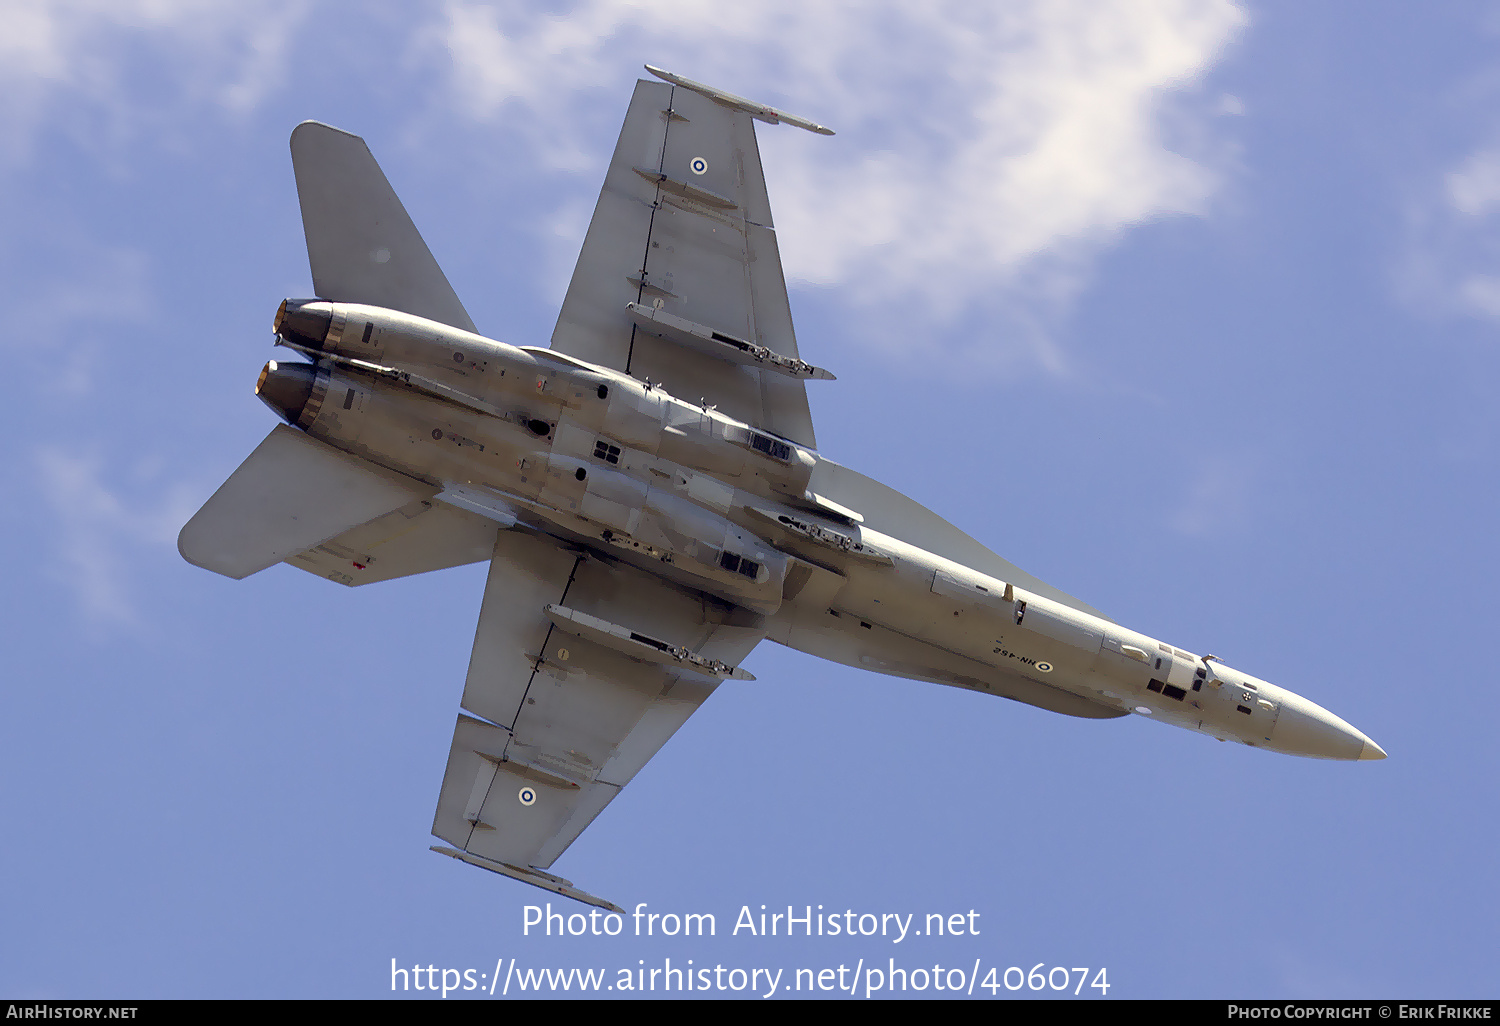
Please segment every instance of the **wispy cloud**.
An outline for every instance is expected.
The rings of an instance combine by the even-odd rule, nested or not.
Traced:
[[[8,350],[25,361],[28,376],[35,386],[66,402],[92,393],[96,374],[118,333],[144,323],[151,313],[151,261],[140,249],[104,243],[53,219],[46,231],[22,235],[11,245],[0,245],[0,303],[8,312],[7,330],[0,337],[0,351]],[[39,263],[67,271],[37,280],[34,269]]]
[[[1407,208],[1408,246],[1393,270],[1397,294],[1414,309],[1429,314],[1500,321],[1500,121],[1494,117],[1497,81],[1492,73],[1484,72],[1455,84],[1453,102],[1459,108],[1461,121],[1473,132],[1467,151],[1434,163],[1421,188],[1411,197]],[[1492,38],[1500,37],[1500,12],[1476,14],[1472,29]]]
[[[130,496],[127,488],[109,483],[103,458],[47,445],[35,451],[35,464],[42,496],[51,509],[55,548],[50,572],[74,591],[83,613],[92,620],[137,625],[141,622],[135,606],[135,596],[127,581],[132,558],[141,548],[166,549],[173,545],[178,528],[192,514],[193,498],[185,487],[160,484],[159,475],[146,473],[141,490],[146,497]]]
[[[264,0],[258,3],[222,3],[215,0],[0,0],[0,92],[0,127],[7,140],[0,161],[25,161],[38,131],[50,118],[65,112],[65,123],[51,125],[90,149],[153,132],[180,132],[190,113],[211,107],[235,116],[251,110],[282,78],[292,30],[304,17],[308,4],[302,0]],[[153,89],[142,90],[143,79],[152,83]]]
[[[1203,460],[1192,477],[1186,481],[1179,479],[1180,497],[1178,506],[1171,514],[1168,522],[1172,529],[1182,534],[1201,537],[1219,535],[1243,529],[1249,524],[1256,472],[1255,460],[1249,458],[1220,455]]]
[[[1447,300],[1467,312],[1489,318],[1500,319],[1500,245],[1496,241],[1500,234],[1500,139],[1473,152],[1456,168],[1444,176],[1436,227],[1441,249],[1429,255],[1431,260],[1448,267],[1432,268],[1435,273],[1429,284],[1444,283]]]
[[[1041,0],[1003,5],[809,4],[785,0],[743,6],[688,0],[627,5],[585,0],[558,16],[521,4],[481,5],[453,0],[435,34],[451,54],[453,100],[471,116],[506,128],[524,138],[531,157],[563,170],[598,163],[587,156],[614,140],[578,115],[583,102],[634,78],[642,58],[834,125],[840,137],[823,141],[782,129],[760,134],[789,278],[809,285],[831,285],[878,337],[896,338],[1001,305],[1034,361],[1059,369],[1062,359],[1046,344],[1046,325],[1063,312],[1088,278],[1092,259],[1133,224],[1206,211],[1221,179],[1210,158],[1174,152],[1161,118],[1164,102],[1202,78],[1247,20],[1228,0],[1123,0],[1116,2]],[[1172,119],[1197,125],[1183,137],[1208,138],[1213,117],[1242,108],[1205,97],[1200,108]]]

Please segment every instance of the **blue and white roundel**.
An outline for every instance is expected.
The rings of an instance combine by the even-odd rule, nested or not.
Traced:
[[[690,170],[696,175],[702,175],[706,173],[708,169],[708,163],[703,157],[695,157],[690,160],[689,166]]]
[[[1041,672],[1048,673],[1053,670],[1053,666],[1048,662],[1043,661],[1036,664],[1036,668]]]
[[[519,791],[518,798],[521,804],[528,807],[534,804],[536,799],[536,794],[533,788],[526,786]]]

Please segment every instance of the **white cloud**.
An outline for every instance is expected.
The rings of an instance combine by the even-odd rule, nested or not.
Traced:
[[[1240,108],[1216,94],[1182,101],[1247,22],[1233,0],[1018,0],[1004,5],[848,3],[581,0],[554,14],[522,0],[493,4],[451,2],[383,15],[383,29],[414,40],[406,59],[391,65],[418,93],[435,57],[445,66],[446,91],[433,103],[494,125],[512,163],[520,151],[540,175],[598,167],[614,136],[624,91],[646,60],[833,124],[841,135],[828,141],[783,128],[760,133],[789,279],[806,285],[835,287],[853,325],[891,346],[978,315],[990,328],[974,347],[1060,370],[1067,361],[1049,340],[1052,329],[1089,278],[1095,257],[1134,224],[1207,211],[1220,181],[1210,127],[1219,113]],[[211,0],[0,0],[1,129],[11,142],[0,162],[22,160],[42,124],[94,150],[147,135],[174,138],[205,109],[231,117],[253,110],[284,77],[297,28],[317,5],[311,0],[228,4]],[[557,217],[533,225],[546,253]]]
[[[0,128],[6,135],[5,160],[25,159],[32,136],[50,116],[66,111],[68,122],[54,126],[91,145],[168,127],[179,128],[188,112],[208,105],[230,114],[242,114],[255,106],[280,79],[292,30],[305,14],[304,0],[226,3],[215,0],[0,0],[0,89],[6,97],[0,108]],[[161,93],[148,100],[136,84],[146,67],[161,84]]]
[[[1410,210],[1411,244],[1397,271],[1398,290],[1413,307],[1437,313],[1500,320],[1500,207],[1500,139],[1483,143],[1430,186],[1427,195],[1418,198]]]
[[[1474,217],[1481,217],[1500,212],[1500,148],[1489,147],[1480,150],[1469,157],[1460,168],[1446,175],[1446,192],[1449,203],[1457,212]]]
[[[1472,273],[1465,276],[1457,283],[1456,296],[1462,304],[1470,312],[1494,319],[1500,319],[1500,275]]]
[[[1454,170],[1444,176],[1442,198],[1437,214],[1427,219],[1432,231],[1422,265],[1427,272],[1424,282],[1430,299],[1434,293],[1440,304],[1480,318],[1500,320],[1500,247],[1495,240],[1500,237],[1500,145],[1492,140],[1470,155]]]
[[[1032,358],[1055,367],[1062,361],[1045,343],[1046,328],[1087,279],[1091,258],[1129,226],[1168,216],[1205,213],[1219,181],[1214,169],[1168,147],[1160,113],[1169,94],[1200,79],[1247,21],[1229,0],[1032,0],[1004,5],[810,4],[788,0],[728,5],[700,0],[627,4],[584,0],[558,16],[518,3],[482,6],[453,0],[438,35],[452,54],[455,99],[469,115],[518,131],[534,154],[557,169],[598,164],[587,156],[614,141],[579,116],[585,100],[636,78],[642,59],[830,124],[841,133],[835,140],[814,139],[788,129],[762,130],[761,141],[789,279],[815,285],[839,285],[845,301],[891,336],[1004,303],[1011,328],[1032,326]],[[1205,98],[1197,122],[1240,107],[1221,98]]]
[[[1468,152],[1429,170],[1422,188],[1410,198],[1407,210],[1408,246],[1392,271],[1397,294],[1418,312],[1500,322],[1500,123],[1494,116],[1497,80],[1492,72],[1482,71],[1454,84],[1452,96],[1459,123],[1478,127]],[[1474,16],[1472,30],[1491,37],[1500,36],[1500,12],[1488,11]]]

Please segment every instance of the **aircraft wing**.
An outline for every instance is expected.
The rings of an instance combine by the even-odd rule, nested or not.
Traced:
[[[522,530],[502,530],[497,535],[462,703],[475,717],[459,716],[432,831],[453,846],[436,851],[606,908],[611,906],[544,872],[765,635],[760,618],[625,565],[582,553],[557,540]]]
[[[719,103],[694,87],[645,80],[638,82],[551,341],[554,350],[658,383],[674,396],[689,401],[704,400],[730,416],[809,447],[816,447],[804,381],[832,376],[800,360],[754,130],[753,105],[721,93]]]

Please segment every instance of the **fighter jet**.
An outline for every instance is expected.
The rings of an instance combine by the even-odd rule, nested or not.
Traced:
[[[755,120],[833,134],[819,124],[647,65],[657,80],[638,81],[549,348],[514,346],[480,334],[362,139],[315,121],[297,126],[290,143],[316,297],[282,301],[273,318],[277,344],[302,357],[266,363],[255,392],[282,420],[181,531],[178,547],[188,562],[238,580],[282,562],[351,588],[487,559],[490,570],[434,823],[435,851],[583,902],[616,908],[546,870],[721,683],[754,679],[740,664],[764,638],[852,667],[970,690],[1088,719],[1136,715],[1273,751],[1325,759],[1380,760],[1385,751],[1348,723],[1305,698],[1225,663],[1129,629],[1021,570],[913,500],[820,454],[805,387],[835,375],[800,358],[755,136]]]

